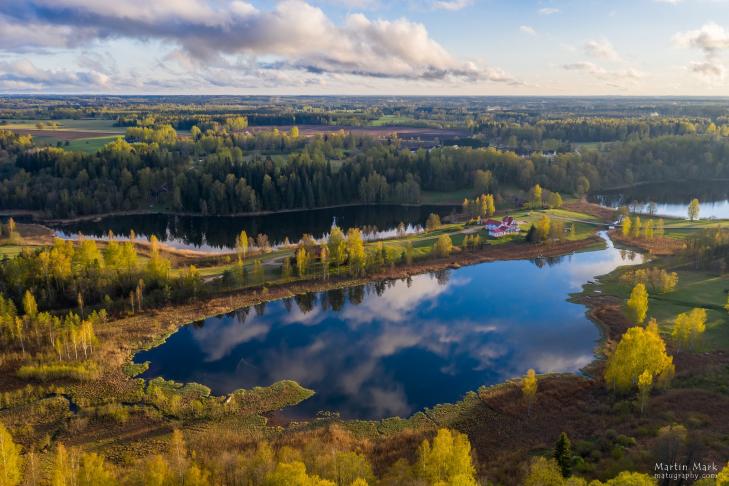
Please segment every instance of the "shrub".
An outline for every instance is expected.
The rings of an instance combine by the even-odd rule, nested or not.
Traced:
[[[46,381],[62,379],[70,379],[79,381],[83,381],[95,378],[98,374],[98,368],[94,362],[85,362],[83,363],[72,363],[40,364],[24,365],[17,371],[17,376],[22,379],[31,380]]]

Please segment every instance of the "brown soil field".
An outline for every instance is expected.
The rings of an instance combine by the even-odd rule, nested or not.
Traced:
[[[611,209],[592,203],[588,202],[583,199],[583,200],[567,202],[563,204],[563,208],[572,211],[591,215],[601,219],[607,222],[613,221],[615,218],[615,211]]]
[[[661,256],[673,255],[682,251],[686,248],[686,242],[677,239],[664,237],[662,238],[655,238],[652,240],[647,240],[640,238],[625,238],[619,230],[614,230],[609,233],[612,240],[624,246],[641,249],[652,255]]]
[[[85,138],[112,136],[123,136],[123,133],[117,132],[82,130],[60,129],[57,130],[49,129],[13,128],[12,131],[23,136],[27,134],[34,136],[53,137],[62,140],[73,140]]]

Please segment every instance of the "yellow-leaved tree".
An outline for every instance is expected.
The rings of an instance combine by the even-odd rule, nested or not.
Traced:
[[[729,486],[729,462],[723,468],[717,475],[716,480],[716,486]]]
[[[644,328],[639,326],[629,328],[622,337],[615,350],[609,357],[604,377],[608,387],[620,392],[627,392],[637,385],[639,377],[646,371],[652,377],[658,387],[666,387],[675,373],[675,368],[672,357],[667,354],[665,343],[659,334],[655,321],[651,321],[648,327]]]
[[[634,287],[626,304],[626,309],[628,317],[633,324],[641,324],[644,322],[647,315],[648,307],[648,293],[644,283],[637,283]]]
[[[450,255],[452,251],[453,247],[452,241],[449,235],[440,235],[433,246],[432,250],[433,254],[439,257],[446,257]]]
[[[529,369],[526,375],[522,379],[521,387],[524,398],[526,400],[528,407],[528,414],[530,415],[532,407],[536,399],[537,386],[538,386],[536,374],[534,369]]]
[[[466,435],[447,429],[440,429],[431,444],[427,439],[423,441],[418,452],[418,459],[415,465],[416,476],[430,484],[450,484],[462,486],[476,486],[475,471],[471,455],[471,445]]]
[[[19,446],[15,444],[11,435],[0,421],[0,486],[16,486],[21,481],[21,463],[20,450]]]
[[[291,462],[282,462],[278,463],[273,471],[266,475],[264,482],[265,486],[288,486],[292,485],[299,486],[333,486],[336,484],[330,481],[322,479],[315,475],[308,475],[305,464],[300,461],[293,461]]]
[[[622,225],[622,235],[625,237],[629,237],[632,231],[632,223],[631,218],[627,216],[623,218]]]
[[[694,347],[703,333],[705,332],[706,327],[707,313],[706,309],[700,308],[695,308],[688,312],[679,314],[674,321],[674,326],[672,332],[672,336],[679,348],[682,346],[689,346]]]
[[[364,272],[366,259],[365,247],[363,237],[361,231],[357,228],[350,228],[347,233],[346,246],[348,259],[350,267],[350,272],[356,275],[360,275]]]

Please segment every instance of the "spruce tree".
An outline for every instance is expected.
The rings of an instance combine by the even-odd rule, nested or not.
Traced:
[[[572,458],[571,443],[566,433],[562,432],[555,446],[554,454],[554,458],[558,464],[563,477],[567,478],[571,476],[572,472]]]

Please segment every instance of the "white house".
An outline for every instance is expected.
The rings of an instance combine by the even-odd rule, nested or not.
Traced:
[[[520,230],[517,222],[510,216],[505,216],[501,222],[490,219],[486,222],[486,229],[488,230],[489,236],[499,238],[509,234],[514,234],[519,233]]]

